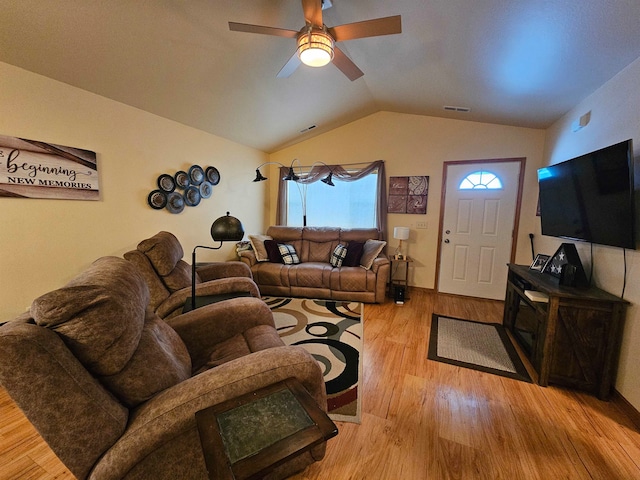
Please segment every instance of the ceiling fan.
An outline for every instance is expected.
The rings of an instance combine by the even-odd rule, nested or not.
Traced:
[[[229,22],[229,27],[231,31],[254,33],[293,38],[297,39],[297,49],[276,76],[280,78],[289,77],[302,62],[310,66],[319,67],[331,62],[353,82],[365,74],[335,44],[343,41],[368,37],[401,33],[401,16],[398,15],[330,27],[324,25],[322,16],[323,2],[330,3],[325,0],[301,0],[306,24],[298,31],[266,26]]]

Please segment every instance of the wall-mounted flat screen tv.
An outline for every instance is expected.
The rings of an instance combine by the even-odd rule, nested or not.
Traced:
[[[542,234],[552,236],[630,249],[635,249],[635,219],[634,198],[633,153],[632,141],[628,140],[560,163],[543,168],[538,170],[539,196]]]

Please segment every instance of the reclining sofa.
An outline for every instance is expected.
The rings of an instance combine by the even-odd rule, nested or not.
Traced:
[[[296,378],[325,412],[326,408],[325,387],[321,371],[315,359],[301,347],[284,346],[275,328],[270,308],[259,298],[245,297],[224,300],[162,321],[150,306],[150,293],[144,278],[131,262],[117,257],[102,257],[64,287],[39,297],[25,314],[0,326],[0,382],[58,457],[78,479],[101,479],[206,480],[208,476],[195,419],[196,412],[291,377]],[[325,442],[274,469],[266,478],[283,478],[324,457]]]
[[[390,266],[389,260],[384,252],[385,242],[380,240],[378,229],[346,229],[330,227],[302,227],[270,226],[265,235],[249,236],[253,248],[239,251],[240,259],[249,266],[262,295],[354,301],[369,303],[384,303]]]

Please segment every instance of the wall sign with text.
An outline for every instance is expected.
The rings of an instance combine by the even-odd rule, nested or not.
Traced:
[[[38,141],[0,135],[0,197],[99,200],[99,182],[95,152]]]

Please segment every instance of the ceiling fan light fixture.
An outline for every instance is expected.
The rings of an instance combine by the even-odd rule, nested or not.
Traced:
[[[298,40],[298,56],[303,64],[313,67],[321,67],[326,65],[332,61],[334,54],[334,40],[327,32],[320,30],[313,30],[299,35]]]

